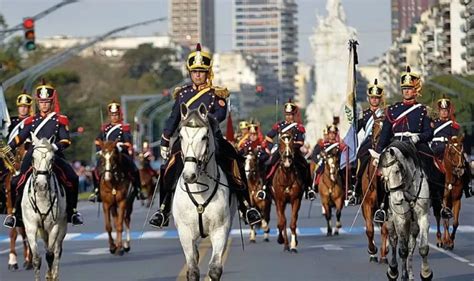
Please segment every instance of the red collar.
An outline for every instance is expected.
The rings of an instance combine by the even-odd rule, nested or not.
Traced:
[[[403,102],[403,105],[407,105],[407,106],[416,104],[417,103],[416,99],[411,99],[413,100],[407,100],[409,101],[403,100],[402,104]]]

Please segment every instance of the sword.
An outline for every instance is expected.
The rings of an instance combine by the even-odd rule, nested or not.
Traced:
[[[144,223],[143,223],[139,238],[137,239],[140,241],[141,241],[144,231],[144,229],[148,220],[151,208],[152,208],[155,198],[158,190],[159,193],[159,191],[158,187],[161,176],[161,169],[157,179],[154,190],[150,205],[148,208],[148,209]]]

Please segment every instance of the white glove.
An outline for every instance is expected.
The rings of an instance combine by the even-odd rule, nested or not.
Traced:
[[[372,165],[375,167],[378,167],[379,161],[379,159],[378,158],[374,158],[373,163],[372,161]]]
[[[413,143],[416,144],[420,139],[418,135],[412,135],[410,138]]]
[[[53,149],[55,152],[58,151],[58,146],[57,145],[53,143],[52,145]]]
[[[124,143],[123,142],[119,142],[116,144],[116,148],[117,148],[119,152],[122,152],[123,147],[122,149],[122,147]]]
[[[169,147],[165,146],[161,146],[160,148],[161,156],[165,162],[166,161],[167,161],[169,157],[170,151]]]

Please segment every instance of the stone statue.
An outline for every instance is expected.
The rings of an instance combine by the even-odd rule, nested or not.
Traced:
[[[346,18],[344,10],[340,0],[328,0],[326,6],[326,8],[328,12],[328,18],[332,19],[336,18],[342,20],[340,21],[345,22]]]

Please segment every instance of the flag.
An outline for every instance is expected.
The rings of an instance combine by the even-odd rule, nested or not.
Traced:
[[[232,118],[230,110],[227,118],[226,131],[226,138],[229,142],[233,143],[235,142],[234,133]]]
[[[358,42],[354,40],[349,40],[349,56],[347,88],[347,97],[344,103],[344,109],[343,120],[347,123],[349,127],[346,133],[344,138],[344,142],[346,146],[347,151],[345,151],[341,154],[340,167],[342,170],[349,163],[356,161],[356,155],[358,144],[357,134],[356,105],[356,66],[358,63],[357,48]]]
[[[0,82],[0,138],[6,137],[8,134],[8,127],[9,127],[11,123],[9,114],[7,106],[5,99],[3,86]]]

